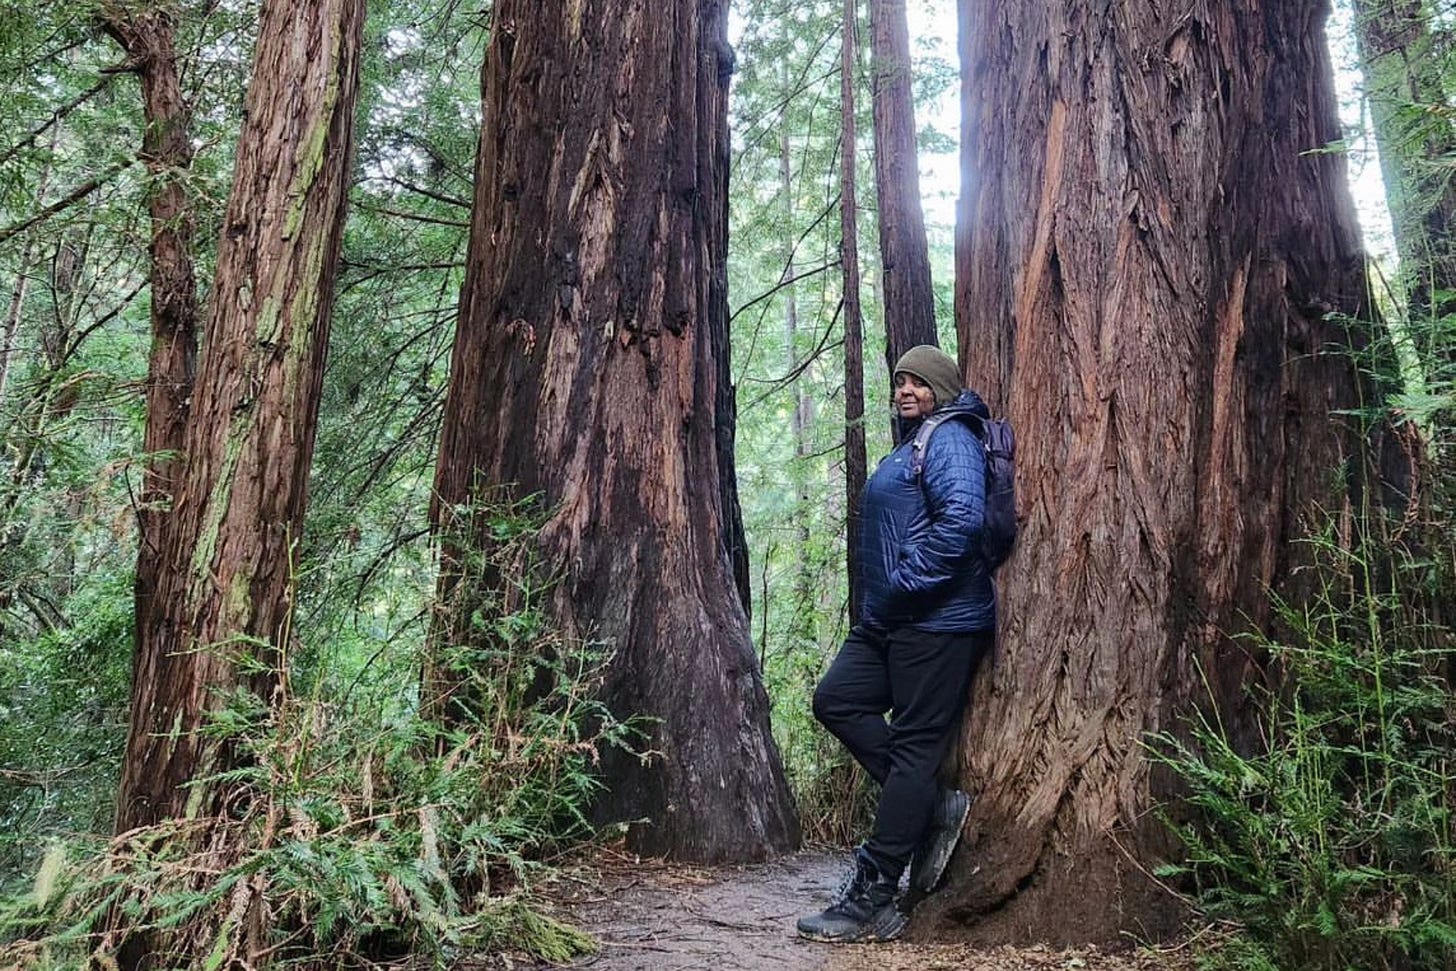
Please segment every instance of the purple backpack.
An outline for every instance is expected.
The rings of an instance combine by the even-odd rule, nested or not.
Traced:
[[[912,441],[911,472],[918,477],[923,469],[925,452],[930,436],[939,425],[950,418],[959,418],[972,427],[983,445],[985,457],[985,487],[982,550],[988,572],[994,571],[1009,556],[1017,534],[1014,464],[1015,452],[1015,436],[1009,421],[1002,419],[977,420],[970,416],[949,414],[932,415],[922,422]]]

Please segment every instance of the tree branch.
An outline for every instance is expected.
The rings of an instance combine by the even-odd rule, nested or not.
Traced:
[[[469,223],[465,221],[453,220],[427,216],[402,210],[397,210],[389,207],[361,204],[359,208],[372,212],[393,216],[413,221],[469,229]],[[5,241],[0,236],[0,242]]]
[[[469,200],[463,200],[430,190],[394,176],[388,176],[378,181],[384,181],[398,186],[406,190],[445,204],[464,209],[468,211],[472,205]]]
[[[97,83],[68,103],[54,110],[47,121],[0,155],[0,166],[12,159],[21,151],[29,147],[52,126],[107,87],[115,76],[114,74],[105,74]]]
[[[123,297],[121,301],[112,309],[98,318],[75,335],[65,350],[63,356],[63,361],[67,361],[77,353],[85,339],[122,313],[148,284],[149,281],[144,280]]]
[[[729,319],[730,323],[744,311],[757,304],[772,297],[777,293],[801,280],[820,274],[839,265],[839,261],[836,259],[782,280],[770,289],[754,297],[734,310]]]
[[[830,339],[845,303],[841,299],[836,307],[834,314],[819,339],[817,346],[805,359],[794,366],[784,377],[770,382],[771,386],[764,391],[740,410],[740,415],[748,413],[771,396],[790,384],[806,371],[808,367],[826,351],[840,347],[843,343],[842,338],[830,344]]]
[[[128,160],[105,173],[79,186],[63,198],[31,217],[0,230],[0,245],[35,225],[45,221],[55,215],[66,210],[112,180],[118,175],[133,164],[135,160]]]

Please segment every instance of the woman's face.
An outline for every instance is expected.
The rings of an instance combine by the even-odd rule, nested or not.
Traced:
[[[935,408],[935,398],[931,388],[915,376],[905,372],[897,372],[894,379],[894,401],[897,414],[904,419],[914,419],[929,415]]]

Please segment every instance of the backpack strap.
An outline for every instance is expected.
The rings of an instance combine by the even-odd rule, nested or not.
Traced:
[[[930,436],[940,425],[953,418],[963,420],[974,418],[976,425],[983,425],[982,421],[973,415],[956,415],[948,413],[930,415],[925,418],[917,430],[912,442],[911,462],[910,466],[912,476],[918,477],[923,470]],[[972,428],[978,437],[984,439],[982,430]]]

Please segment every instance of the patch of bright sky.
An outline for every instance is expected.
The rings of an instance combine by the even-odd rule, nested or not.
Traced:
[[[924,63],[932,58],[947,62],[958,69],[956,0],[913,0],[906,6],[911,43],[912,72],[917,62]],[[922,202],[928,231],[934,233],[937,228],[950,231],[954,228],[956,203],[959,193],[959,153],[957,147],[945,152],[921,152],[919,160]],[[949,138],[951,146],[959,146],[959,83],[951,83],[929,105],[917,106],[917,124],[923,130],[928,127]]]
[[[1336,3],[1326,26],[1341,120],[1346,133],[1348,179],[1357,210],[1366,249],[1390,278],[1396,262],[1393,232],[1380,171],[1379,156],[1370,129],[1366,103],[1363,93],[1350,8],[1347,3]]]
[[[372,109],[371,124],[379,129],[394,126],[407,130],[422,116],[430,84],[443,82],[437,71],[433,76],[421,68],[405,68],[399,70],[395,80],[381,88]],[[363,164],[366,175],[371,180],[387,179],[427,168],[432,161],[419,146],[406,141],[382,147]],[[392,62],[411,63],[426,51],[429,41],[419,26],[412,24],[387,30],[383,39],[385,57]],[[478,128],[480,124],[479,101],[469,100],[459,104],[460,123],[467,128]]]
[[[426,79],[422,71],[415,70],[401,71],[394,82],[384,87],[378,97],[378,103],[374,110],[382,120],[394,124],[404,124],[424,103]],[[424,39],[417,27],[404,28],[394,28],[386,32],[384,43],[386,55],[391,61],[407,59],[424,48]]]
[[[1337,3],[1327,26],[1341,120],[1346,133],[1348,176],[1367,251],[1390,273],[1394,267],[1394,242],[1374,141],[1369,136],[1349,9],[1345,3]],[[958,65],[956,0],[912,0],[907,5],[913,62],[925,63],[933,58]],[[959,168],[958,149],[944,152],[921,152],[920,161],[922,200],[929,231],[946,231],[954,227],[956,199],[959,193]],[[931,103],[917,106],[917,121],[922,129],[929,127],[959,144],[959,84],[950,84]],[[730,37],[735,40],[741,34],[741,21],[736,14],[730,15]]]

